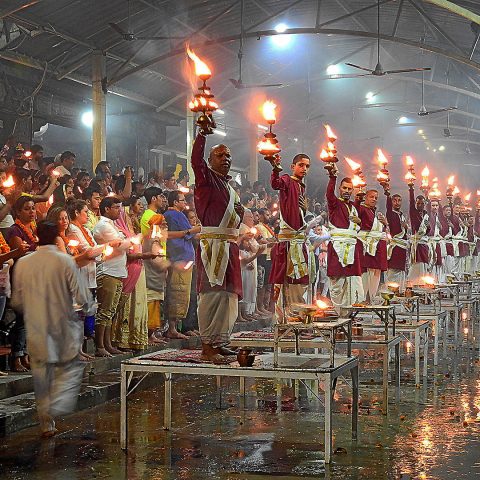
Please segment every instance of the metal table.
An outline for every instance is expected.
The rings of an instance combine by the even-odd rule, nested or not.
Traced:
[[[238,377],[240,381],[240,393],[245,396],[245,378],[261,378],[323,381],[325,393],[325,462],[330,464],[332,451],[332,409],[334,390],[338,378],[350,372],[352,379],[352,438],[356,441],[358,426],[358,385],[359,381],[358,358],[337,356],[333,367],[329,367],[329,357],[323,358],[316,356],[298,356],[294,354],[281,354],[278,368],[273,366],[273,354],[260,355],[256,359],[253,367],[240,367],[237,362],[227,365],[217,365],[209,363],[188,363],[169,361],[159,361],[145,359],[154,354],[124,360],[121,365],[121,408],[120,431],[120,445],[123,450],[128,450],[128,395],[134,391],[144,378],[153,373],[163,374],[165,379],[164,390],[164,429],[170,430],[172,417],[172,383],[174,374],[185,375],[194,375]],[[131,383],[134,373],[139,373],[143,375],[136,384],[130,388]]]
[[[375,339],[363,337],[352,337],[352,348],[365,350],[376,349],[381,349],[383,354],[382,383],[382,388],[383,392],[382,397],[382,413],[387,416],[388,410],[388,399],[389,369],[389,359],[391,350],[394,349],[395,363],[395,368],[394,366],[395,376],[396,396],[398,401],[400,397],[400,343],[402,339],[399,335],[384,339],[380,337]],[[340,344],[343,342],[337,342]]]
[[[294,333],[295,345],[295,353],[300,356],[300,344],[304,342],[299,335],[303,332],[313,332],[321,337],[329,350],[330,362],[330,366],[334,366],[335,356],[336,335],[339,331],[345,333],[347,340],[347,356],[351,356],[351,344],[352,332],[351,330],[352,318],[338,318],[327,321],[318,321],[307,324],[300,322],[290,322],[282,324],[278,323],[273,325],[274,339],[274,366],[278,366],[278,358],[280,342],[286,338],[290,333]]]
[[[424,320],[417,322],[403,323],[401,324],[397,322],[396,331],[397,329],[397,334],[401,335],[405,340],[410,341],[406,336],[406,334],[414,333],[414,347],[415,369],[415,381],[416,385],[420,385],[420,379],[421,375],[420,370],[420,352],[423,348],[423,368],[422,373],[423,377],[427,377],[428,357],[428,339],[430,323],[428,320]],[[365,330],[377,330],[381,328],[381,326],[373,325],[364,325],[363,326]]]
[[[416,295],[411,297],[399,296],[392,297],[391,304],[400,306],[400,311],[395,313],[398,315],[404,313],[408,314],[411,320],[414,321],[414,316],[416,317],[416,321],[420,321],[420,296]],[[397,326],[398,324],[398,317],[397,319]]]
[[[395,305],[389,304],[391,305],[377,305],[355,306],[350,306],[345,308],[350,312],[350,317],[354,321],[359,313],[364,313],[371,312],[379,318],[384,325],[384,330],[385,340],[389,340],[389,327],[392,326],[392,335],[395,336],[396,334],[396,324]],[[390,318],[392,321],[390,324]]]

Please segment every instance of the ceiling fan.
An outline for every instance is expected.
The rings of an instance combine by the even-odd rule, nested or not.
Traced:
[[[130,0],[127,0],[127,30],[122,29],[118,24],[113,22],[109,22],[108,25],[116,32],[126,41],[131,41],[144,40],[142,41],[151,40],[160,40],[179,39],[183,39],[186,37],[174,36],[139,36],[135,35],[135,33],[131,31],[130,26]]]
[[[267,84],[247,84],[243,83],[242,76],[242,69],[243,49],[244,35],[243,22],[244,4],[243,0],[241,2],[241,13],[240,17],[241,29],[240,41],[239,50],[237,55],[239,62],[239,75],[238,79],[229,78],[229,80],[236,89],[255,88],[280,87],[285,86],[281,83]]]
[[[421,117],[444,112],[449,112],[457,109],[459,107],[452,107],[440,108],[432,110],[428,110],[425,105],[425,93],[424,74],[422,71],[421,94],[421,104],[420,108],[418,112],[404,111],[390,109],[386,108],[385,110],[393,111],[410,114],[415,114]],[[448,125],[447,128],[448,130]]]
[[[410,68],[391,70],[384,70],[380,62],[380,0],[377,0],[377,62],[376,66],[374,70],[351,63],[346,63],[346,65],[353,67],[360,70],[369,72],[365,74],[345,74],[333,75],[327,78],[333,79],[354,78],[372,76],[376,76],[378,77],[393,74],[408,73],[412,72],[425,71],[431,70],[431,67]]]

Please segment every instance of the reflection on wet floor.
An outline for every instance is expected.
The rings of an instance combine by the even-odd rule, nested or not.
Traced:
[[[131,479],[265,479],[278,477],[284,479],[317,478],[346,479],[470,479],[480,476],[479,438],[480,428],[480,393],[479,366],[473,351],[465,348],[456,355],[449,349],[450,357],[435,369],[429,368],[428,383],[415,387],[411,360],[403,360],[401,398],[397,405],[392,398],[388,417],[381,415],[379,364],[374,356],[370,358],[362,370],[361,401],[358,443],[350,440],[350,420],[349,389],[344,382],[338,384],[334,420],[334,454],[332,466],[323,465],[323,421],[320,402],[324,399],[305,395],[297,402],[293,395],[293,389],[284,384],[281,408],[277,404],[278,385],[268,381],[248,382],[248,394],[245,409],[239,408],[238,383],[233,379],[227,382],[221,410],[215,408],[215,380],[195,377],[177,378],[173,386],[173,429],[171,433],[162,430],[163,412],[163,390],[159,381],[159,386],[145,391],[135,391],[129,403],[129,452],[125,455],[119,448],[119,403],[115,401],[71,416],[59,422],[62,434],[51,440],[40,440],[37,428],[28,429],[4,439],[0,448],[0,477],[12,479]]]

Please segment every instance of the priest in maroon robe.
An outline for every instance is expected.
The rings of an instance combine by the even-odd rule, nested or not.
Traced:
[[[425,209],[425,196],[419,195],[415,198],[414,186],[412,183],[409,187],[409,211],[412,234],[411,239],[411,248],[409,280],[415,284],[421,283],[421,278],[428,274],[429,255],[428,234],[430,230],[429,219],[428,214]]]
[[[242,283],[239,256],[239,248],[236,242],[238,238],[238,227],[244,212],[239,202],[238,196],[228,182],[232,178],[228,175],[231,164],[231,151],[226,145],[218,145],[211,148],[207,163],[203,160],[206,140],[205,135],[200,132],[197,136],[193,145],[191,162],[195,177],[195,186],[194,197],[196,212],[202,226],[196,258],[197,268],[198,317],[203,356],[207,359],[216,362],[222,362],[221,356],[233,353],[224,347],[229,341],[230,334],[238,314],[238,302],[242,295]]]
[[[278,168],[274,168],[271,175],[271,187],[279,192],[280,222],[280,231],[278,235],[278,242],[272,247],[271,254],[272,266],[268,283],[275,285],[275,296],[277,300],[276,316],[279,323],[284,320],[283,316],[284,308],[292,303],[305,303],[305,296],[309,282],[309,265],[308,252],[306,244],[306,225],[304,217],[306,211],[305,188],[303,181],[310,167],[310,158],[304,154],[297,154],[293,159],[290,167],[292,175],[285,174],[280,176]]]
[[[387,257],[386,234],[383,230],[385,225],[387,224],[386,219],[380,212],[376,213],[378,198],[378,190],[368,190],[364,196],[358,196],[354,204],[360,219],[360,224],[359,239],[363,245],[363,249],[361,258],[362,274],[362,282],[365,295],[367,301],[372,302],[377,293],[380,282],[381,272],[387,270]]]
[[[345,178],[340,182],[338,198],[335,193],[337,168],[329,170],[330,176],[326,193],[331,239],[327,248],[327,273],[330,283],[330,294],[333,305],[340,314],[344,313],[342,309],[364,300],[364,292],[361,277],[361,252],[363,247],[358,238],[359,223],[358,212],[350,199],[353,192],[353,186],[350,178]]]
[[[398,283],[400,290],[403,293],[405,285],[408,244],[407,234],[408,230],[407,219],[401,210],[402,202],[402,197],[398,194],[390,195],[390,191],[386,191],[386,216],[389,228],[390,240],[387,249],[387,254],[388,268],[386,274],[386,283]]]

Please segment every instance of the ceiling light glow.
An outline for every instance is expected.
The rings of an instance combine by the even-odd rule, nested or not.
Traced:
[[[371,100],[373,99],[375,95],[374,93],[370,91],[370,92],[367,93],[365,97],[367,100]]]
[[[93,125],[93,112],[91,111],[87,111],[83,113],[81,117],[81,120],[84,125],[88,127],[92,127]]]
[[[326,71],[328,75],[337,75],[340,73],[340,69],[338,65],[334,64],[332,64],[327,67]]]

